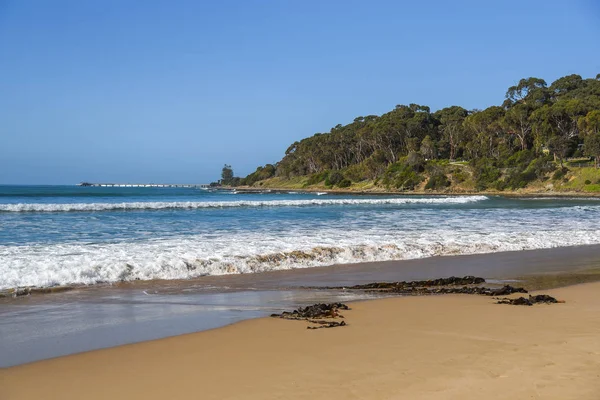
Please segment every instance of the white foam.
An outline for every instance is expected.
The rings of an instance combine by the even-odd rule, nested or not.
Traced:
[[[411,198],[407,197],[399,198],[363,199],[314,199],[292,200],[248,201],[196,202],[134,202],[112,203],[47,203],[32,203],[0,204],[0,212],[75,212],[98,211],[151,210],[178,209],[228,208],[243,207],[291,207],[314,206],[357,205],[391,205],[414,204],[462,204],[487,200],[487,196],[458,196],[454,197],[420,198]]]
[[[76,230],[72,236],[66,235],[62,243],[50,243],[0,245],[0,288],[27,286],[44,286],[159,279],[184,279],[207,275],[248,273],[371,261],[399,260],[437,256],[537,249],[592,244],[600,244],[600,227],[597,223],[600,206],[595,204],[556,207],[528,208],[499,207],[490,201],[491,207],[392,207],[379,209],[371,207],[345,209],[333,219],[306,219],[299,223],[297,219],[265,220],[250,229],[233,229],[222,232],[206,229],[185,230],[185,222],[168,236],[157,239],[150,235],[117,242],[83,243]],[[263,206],[353,204],[383,204],[475,202],[485,200],[484,195],[459,197],[371,199],[314,199],[259,202],[229,202],[227,206]],[[30,229],[40,222],[37,218],[7,218],[8,229],[15,229],[22,224]],[[150,218],[139,228],[152,233],[163,223],[159,219]],[[53,229],[52,224],[61,224],[60,218],[50,218],[48,229]],[[189,225],[200,223],[190,218]]]
[[[288,232],[285,236],[280,233],[238,233],[216,238],[201,235],[165,239],[104,244],[61,244],[0,247],[0,288],[28,286],[45,286],[160,279],[185,279],[208,275],[250,273],[372,261],[399,260],[439,256],[486,253],[547,248],[600,243],[600,230],[587,228],[578,224],[565,231],[564,226],[543,230],[536,227],[519,231],[518,223],[510,224],[501,231],[482,229],[477,231],[460,228],[454,229],[442,223],[437,230],[410,231],[392,230],[385,226],[368,230],[344,229],[325,229],[313,232]]]

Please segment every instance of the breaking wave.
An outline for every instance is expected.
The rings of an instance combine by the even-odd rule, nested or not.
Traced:
[[[251,207],[292,207],[315,206],[356,205],[392,205],[415,204],[462,204],[483,201],[489,199],[485,196],[456,196],[452,197],[424,198],[405,198],[357,199],[313,199],[291,200],[251,201],[187,202],[134,202],[112,203],[47,203],[30,203],[0,204],[0,212],[73,212],[106,211],[147,210],[186,209]]]
[[[399,235],[393,238],[378,235],[365,240],[364,236],[354,233],[328,232],[325,238],[289,237],[278,241],[275,237],[266,240],[255,235],[231,238],[227,244],[208,243],[201,238],[182,238],[132,243],[39,245],[0,247],[0,289],[28,286],[46,287],[60,285],[111,283],[124,281],[166,279],[187,279],[210,275],[240,274],[375,261],[403,260],[439,256],[491,253],[503,251],[515,251],[581,245],[600,244],[600,230],[582,230],[576,229],[571,231],[533,230],[518,232],[457,233],[450,230],[408,235]]]

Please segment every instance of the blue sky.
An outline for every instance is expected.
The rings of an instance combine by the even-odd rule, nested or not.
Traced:
[[[246,175],[257,166],[279,160],[290,143],[360,116],[387,112],[397,104],[420,103],[436,109],[455,104],[470,108],[482,108],[502,102],[506,88],[524,77],[535,76],[550,81],[573,72],[589,78],[600,72],[600,6],[595,1],[412,1],[256,1],[0,0],[0,183],[70,184],[81,181],[156,182],[208,182],[218,178],[223,163],[231,163],[237,175]]]

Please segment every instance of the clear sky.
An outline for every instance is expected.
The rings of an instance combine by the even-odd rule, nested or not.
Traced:
[[[454,104],[476,109],[502,103],[506,89],[524,77],[537,76],[549,82],[573,72],[589,78],[600,72],[600,1],[546,1],[351,1],[347,0],[251,1],[15,0],[0,0],[0,183],[68,184],[83,181],[203,183],[218,179],[222,165],[229,162],[241,177],[263,164],[279,160],[290,143],[363,115],[384,113],[398,104],[428,104],[433,110]]]

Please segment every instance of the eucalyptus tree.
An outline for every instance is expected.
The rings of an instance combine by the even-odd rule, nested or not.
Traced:
[[[591,134],[587,136],[584,141],[584,150],[585,154],[594,158],[594,164],[597,169],[600,164],[600,134]]]
[[[518,103],[506,110],[502,123],[503,127],[509,135],[513,135],[517,137],[520,145],[520,150],[525,150],[529,148],[532,134],[532,126],[533,124],[530,118],[533,109],[529,106],[522,103]]]
[[[555,80],[549,87],[543,79],[532,77],[519,80],[517,84],[508,88],[502,106],[493,106],[483,110],[468,111],[460,106],[447,107],[432,113],[428,106],[416,104],[400,105],[380,116],[372,115],[358,117],[348,124],[338,124],[326,133],[319,133],[294,143],[287,149],[283,158],[275,166],[255,171],[253,180],[274,174],[285,176],[312,175],[319,178],[333,171],[358,179],[380,178],[391,169],[398,172],[410,153],[413,159],[419,155],[427,159],[465,157],[476,162],[472,164],[494,168],[506,164],[503,159],[510,160],[511,165],[530,165],[533,156],[548,148],[560,162],[585,141],[584,151],[592,156],[600,125],[600,73],[594,78],[584,79],[579,75],[573,74]],[[499,174],[490,170],[480,181],[490,181]]]
[[[462,145],[464,137],[464,128],[463,123],[468,114],[467,110],[459,106],[451,106],[437,111],[434,115],[439,122],[438,130],[439,130],[441,138],[449,147],[449,159],[454,160],[461,145]]]
[[[501,156],[497,150],[499,141],[502,136],[504,131],[502,128],[501,122],[505,112],[504,108],[497,106],[491,106],[484,110],[472,113],[465,118],[464,123],[464,127],[471,138],[467,149],[470,154],[471,158],[486,157],[498,159]]]
[[[518,84],[510,87],[507,91],[505,96],[508,101],[506,105],[510,106],[519,103],[528,105],[531,107],[535,108],[547,103],[550,97],[550,93],[544,80],[539,78],[532,77],[524,79],[521,79]]]

